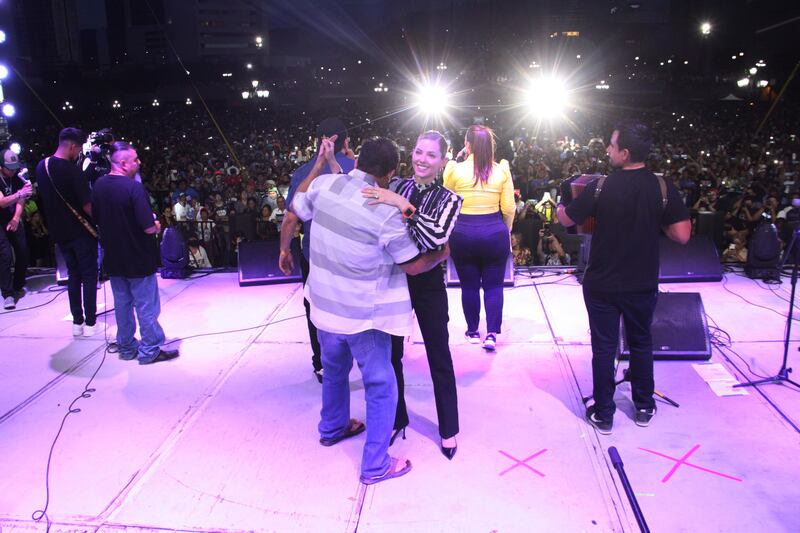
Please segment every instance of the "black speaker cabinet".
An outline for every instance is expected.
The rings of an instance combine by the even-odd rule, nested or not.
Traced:
[[[718,253],[711,237],[706,235],[699,235],[690,239],[688,243],[684,245],[675,242],[666,237],[662,236],[660,242],[660,268],[659,279],[660,283],[718,281],[722,280],[722,269]]]
[[[280,245],[278,240],[263,240],[255,241],[240,242],[238,250],[238,261],[239,285],[243,286],[297,282],[302,280],[300,265],[300,249],[296,239],[292,246],[292,252],[294,263],[294,271],[288,276],[279,270],[278,263]]]
[[[451,258],[447,260],[446,279],[446,285],[449,287],[455,287],[460,286],[460,281],[454,264]],[[514,270],[513,257],[509,254],[504,275],[503,286],[514,286]]]
[[[711,347],[703,304],[699,293],[673,293],[659,293],[651,330],[653,341],[653,354],[655,360],[708,360],[711,356]],[[625,333],[624,323],[621,323],[619,344],[620,359],[630,359],[630,354]]]

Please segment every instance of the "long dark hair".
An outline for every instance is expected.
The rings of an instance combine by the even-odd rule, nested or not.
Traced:
[[[486,184],[492,172],[494,161],[496,145],[496,138],[492,129],[481,125],[473,125],[468,128],[466,135],[466,141],[470,143],[474,162],[474,186],[479,183]]]

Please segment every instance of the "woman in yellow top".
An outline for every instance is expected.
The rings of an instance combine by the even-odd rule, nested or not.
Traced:
[[[513,184],[508,162],[504,159],[500,163],[494,162],[496,143],[494,132],[489,128],[479,125],[473,125],[467,131],[465,139],[465,151],[468,157],[462,162],[449,161],[444,171],[444,186],[464,199],[461,211],[450,238],[451,255],[460,280],[462,292],[462,304],[467,324],[466,339],[474,345],[481,342],[478,330],[480,318],[480,288],[484,290],[484,305],[486,313],[487,333],[483,343],[485,349],[491,351],[495,350],[496,338],[501,331],[504,274],[510,250],[510,231],[513,223],[515,211]]]

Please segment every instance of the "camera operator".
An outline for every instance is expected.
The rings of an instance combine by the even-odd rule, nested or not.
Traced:
[[[31,184],[23,179],[20,175],[21,164],[17,155],[8,148],[0,157],[0,287],[4,301],[4,309],[9,310],[15,308],[17,299],[21,297],[24,286],[28,259],[28,252],[25,235],[25,230],[21,221],[24,203],[31,195],[32,191]],[[14,272],[13,278],[11,273],[12,263],[12,248],[14,258],[13,262]]]
[[[569,265],[571,258],[564,250],[559,238],[550,232],[549,228],[544,228],[539,231],[539,239],[537,245],[537,257],[541,265],[546,266],[560,266]]]
[[[68,274],[68,292],[70,309],[73,319],[72,336],[90,336],[95,334],[96,312],[96,296],[98,272],[98,243],[96,233],[86,215],[91,216],[91,207],[89,182],[86,176],[76,164],[85,136],[79,129],[65,128],[60,132],[58,148],[52,156],[40,161],[36,168],[37,185],[48,229],[66,263]]]

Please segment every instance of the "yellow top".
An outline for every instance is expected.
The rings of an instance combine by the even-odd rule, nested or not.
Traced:
[[[486,184],[479,182],[475,184],[473,155],[469,155],[465,161],[458,163],[452,160],[447,163],[443,174],[444,186],[464,198],[461,214],[489,214],[501,211],[505,223],[510,230],[514,222],[515,209],[513,183],[508,161],[502,160],[498,163],[493,163],[493,170]]]

